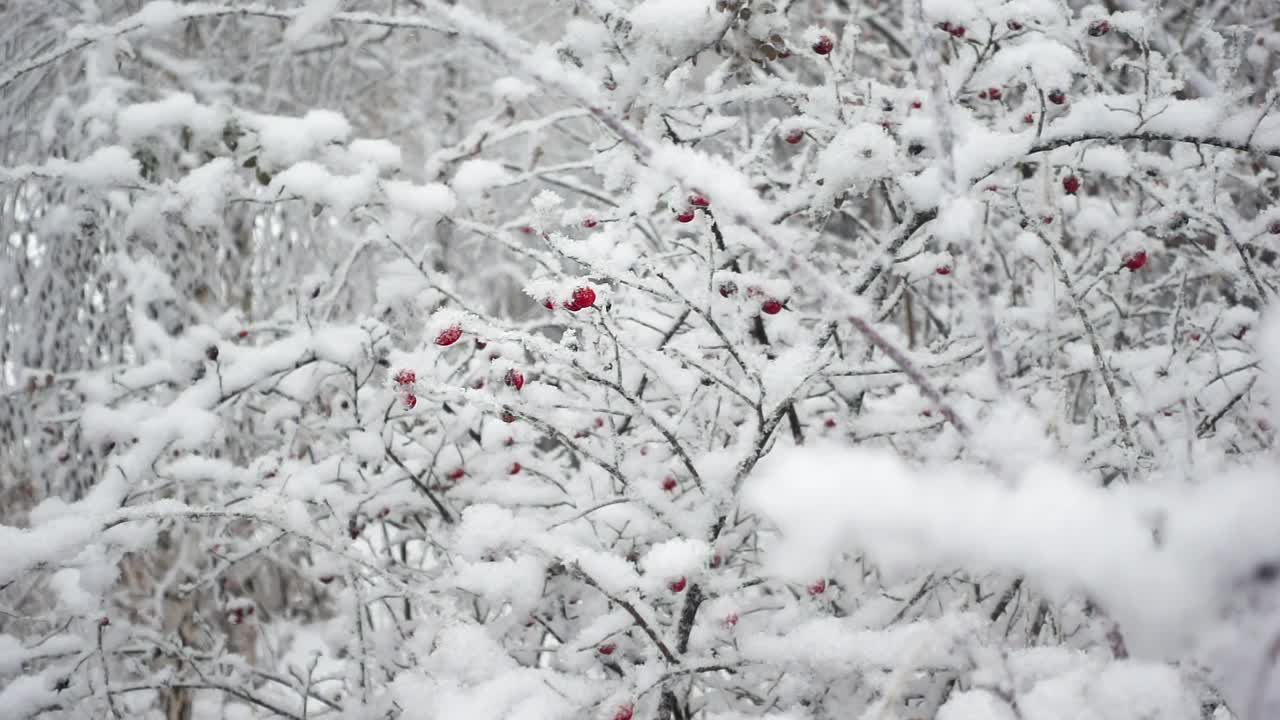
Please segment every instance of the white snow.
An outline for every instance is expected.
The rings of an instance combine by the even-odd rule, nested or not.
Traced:
[[[452,213],[456,207],[457,199],[454,193],[449,187],[439,183],[431,183],[424,185],[418,185],[406,181],[391,180],[382,182],[382,189],[392,207],[399,211],[423,218],[436,219]]]
[[[451,182],[452,188],[464,202],[473,202],[477,200],[488,190],[509,183],[512,175],[498,162],[481,159],[474,159],[463,162],[458,168]]]
[[[224,114],[215,109],[199,104],[190,93],[174,93],[162,100],[131,105],[118,110],[116,119],[121,138],[128,143],[136,143],[143,139],[172,132],[181,127],[189,127],[197,137],[209,137],[221,133],[225,120]]]
[[[345,142],[351,134],[351,125],[341,114],[328,110],[309,110],[302,118],[264,115],[243,115],[242,120],[246,126],[257,132],[260,145],[259,164],[270,170],[285,167],[308,160],[315,151],[329,144]]]
[[[348,150],[351,156],[362,162],[372,163],[381,172],[396,170],[400,169],[403,161],[401,148],[395,143],[382,139],[356,138],[349,143]]]
[[[514,103],[524,102],[538,91],[536,87],[516,77],[507,76],[494,81],[492,87],[492,92],[495,97],[505,102]]]
[[[136,13],[132,16],[133,20],[139,23],[148,30],[156,31],[165,29],[181,20],[183,16],[182,7],[177,3],[170,0],[153,0],[145,5]]]
[[[285,30],[283,35],[285,42],[291,45],[297,44],[309,34],[330,20],[335,13],[341,8],[342,0],[307,0],[300,11],[293,19]]]
[[[638,35],[657,45],[669,54],[679,57],[690,55],[715,37],[724,18],[722,13],[715,10],[713,0],[643,0],[630,10],[628,17]]]
[[[891,175],[899,163],[896,144],[891,136],[878,125],[863,123],[854,127],[843,130],[834,137],[819,157],[817,164],[817,173],[825,182],[821,189],[823,195],[834,196],[850,189],[863,189],[868,182]]]

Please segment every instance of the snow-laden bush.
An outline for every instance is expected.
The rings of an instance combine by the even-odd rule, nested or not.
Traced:
[[[991,718],[1270,718],[1277,710],[1280,469],[1273,452],[1280,327],[1267,309],[1276,292],[1280,134],[1269,10],[1257,3],[1215,9],[1024,0],[956,0],[898,3],[661,0],[536,3],[363,0],[290,3],[85,3],[73,12],[26,0],[5,6],[3,242],[0,246],[0,707],[5,717],[606,719]]]

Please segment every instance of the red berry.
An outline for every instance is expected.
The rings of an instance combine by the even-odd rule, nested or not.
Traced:
[[[332,575],[319,576],[318,580],[323,584],[329,584],[336,578]]]
[[[671,492],[675,490],[678,484],[676,479],[672,476],[668,475],[663,479],[662,488],[666,491]]]
[[[825,428],[832,428],[836,427],[837,423],[835,419],[830,417],[825,419],[824,424]]]
[[[453,324],[448,327],[439,334],[435,341],[437,345],[444,346],[448,346],[454,344],[462,336],[462,330],[461,326],[457,324]]]
[[[582,222],[584,228],[591,229],[598,225],[598,222],[595,218],[589,217]]]
[[[679,223],[688,223],[693,221],[695,217],[695,212],[691,209],[685,209],[677,214],[676,218]]]
[[[809,585],[807,589],[809,594],[812,596],[816,596],[825,592],[827,583],[825,578],[821,578]]]
[[[501,420],[505,423],[512,423],[516,421],[516,416],[512,412],[508,411],[503,411],[501,415]]]
[[[634,711],[632,705],[620,705],[612,720],[633,720]]]
[[[405,393],[402,398],[404,407],[411,410],[415,408],[417,403],[416,395],[412,393]]]
[[[706,196],[696,193],[691,195],[688,199],[689,204],[694,207],[705,208],[709,206],[709,200]]]
[[[960,38],[964,37],[966,30],[964,26],[952,26],[948,31],[953,37]]]
[[[527,225],[521,227],[521,231],[526,234],[534,234],[535,232],[534,227]]]
[[[988,89],[987,92],[989,99],[993,100],[1000,100],[1002,97],[1002,89],[994,87]]]
[[[729,627],[734,627],[738,623],[739,617],[736,612],[730,612],[724,619],[724,624]]]
[[[723,282],[719,287],[719,292],[722,297],[729,297],[737,292],[737,284],[731,281]]]
[[[450,471],[447,475],[448,479],[456,481],[460,479],[465,476],[465,471],[463,467],[459,466]]]
[[[1145,251],[1138,251],[1125,257],[1123,261],[1123,266],[1131,271],[1135,271],[1144,267],[1149,257]]]
[[[1049,101],[1057,105],[1061,105],[1065,103],[1066,97],[1063,91],[1059,90],[1053,90],[1048,95]]]
[[[573,291],[570,301],[565,304],[566,309],[575,312],[593,306],[596,299],[596,293],[591,287],[579,287]]]
[[[555,301],[549,298],[545,298],[542,303],[544,307],[550,310],[554,310],[556,307]]]
[[[598,646],[598,652],[602,655],[611,655],[615,652],[616,648],[616,644],[612,643],[606,643]]]
[[[778,314],[782,310],[783,306],[780,301],[771,298],[763,303],[762,310],[765,314],[774,315]]]
[[[104,616],[99,619],[98,623],[99,627],[105,627],[110,626],[111,622],[109,618]]]
[[[1072,175],[1070,175],[1063,178],[1062,185],[1065,192],[1070,195],[1075,195],[1079,191],[1081,183],[1079,177]]]
[[[244,610],[237,608],[232,610],[230,616],[230,622],[233,624],[238,625],[243,623],[244,615]]]
[[[1090,24],[1088,28],[1088,34],[1093,37],[1099,37],[1107,34],[1110,30],[1109,22],[1105,20],[1099,20]]]
[[[400,385],[413,385],[416,381],[416,374],[413,370],[407,369],[403,369],[398,372],[394,378],[395,382]]]
[[[1023,117],[1023,122],[1026,124],[1033,124],[1035,121],[1035,116],[1031,113],[1026,113]]]
[[[687,582],[686,578],[683,576],[669,584],[669,589],[674,593],[680,593],[686,588]]]
[[[922,109],[922,101],[918,100],[913,100],[909,106],[913,109]]]
[[[832,38],[826,35],[822,35],[813,45],[812,48],[816,54],[824,56],[832,52],[834,45]]]
[[[949,276],[952,272],[952,268],[946,265],[942,265],[937,267],[935,271],[937,275],[944,276]]]
[[[988,92],[985,90],[978,92],[978,97],[981,99],[986,100],[988,97]]]
[[[604,427],[605,423],[605,419],[602,417],[596,417],[594,421],[595,427],[600,428]]]
[[[1015,32],[1019,31],[1023,29],[1023,25],[1019,22],[1014,20],[1009,20],[1006,24],[1007,28],[1012,31]]]
[[[247,330],[241,330],[237,333],[239,338],[243,338],[247,337],[249,335],[249,331]]]
[[[508,475],[513,475],[517,474],[521,472],[522,468],[521,464],[518,462],[513,462],[508,471]]]
[[[714,569],[721,567],[723,561],[722,556],[718,551],[713,556],[710,562],[710,567]]]
[[[799,144],[804,139],[804,132],[801,130],[793,130],[785,136],[785,141],[790,144]]]
[[[504,380],[506,384],[518,391],[521,390],[525,382],[524,376],[522,372],[513,368],[506,373]]]
[[[377,517],[380,519],[385,518],[389,515],[390,511],[390,507],[384,507],[378,512]]]
[[[1046,225],[1053,223],[1054,219],[1053,215],[1046,215],[1041,218],[1042,223]]]
[[[1200,341],[1202,337],[1200,333],[1194,333],[1190,335],[1190,339],[1193,341]]]

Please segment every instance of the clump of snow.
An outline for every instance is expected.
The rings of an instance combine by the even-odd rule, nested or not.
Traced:
[[[929,23],[936,24],[947,22],[956,25],[971,26],[981,18],[975,2],[971,0],[923,0],[921,7],[924,17]]]
[[[1131,11],[1118,11],[1111,14],[1108,20],[1113,30],[1124,33],[1136,39],[1143,40],[1147,38],[1151,28],[1153,21],[1147,12]]]
[[[962,244],[977,236],[982,225],[984,209],[981,203],[970,197],[953,197],[939,212],[937,221],[931,226],[936,237],[941,245]]]
[[[352,141],[348,147],[348,151],[352,157],[361,162],[372,163],[381,172],[399,169],[402,165],[402,151],[395,143],[382,139],[372,139],[360,138]]]
[[[704,541],[696,539],[678,538],[654,544],[641,560],[641,565],[646,575],[665,582],[683,576],[691,575],[705,566],[710,556],[709,545]]]
[[[483,159],[472,159],[461,164],[455,173],[451,185],[456,193],[465,200],[472,200],[480,198],[487,190],[507,184],[511,181],[511,175],[504,166],[495,161]]]
[[[271,182],[271,188],[277,192],[295,194],[308,201],[330,207],[337,215],[345,215],[353,207],[367,202],[376,184],[376,175],[373,167],[368,167],[361,174],[348,176],[336,175],[322,165],[308,160],[291,166],[275,175]]]
[[[366,462],[375,462],[381,460],[384,456],[384,447],[380,436],[376,433],[363,430],[356,430],[349,433],[348,440],[351,451],[359,460]]]
[[[447,186],[440,183],[431,183],[420,185],[398,180],[391,180],[382,182],[383,191],[391,207],[401,212],[428,219],[438,219],[453,212],[457,204],[457,199],[453,191]]]
[[[642,0],[628,15],[634,34],[654,44],[668,53],[677,57],[684,57],[690,55],[713,40],[717,35],[724,20],[724,14],[716,10],[712,0]]]
[[[1107,176],[1120,178],[1128,176],[1132,170],[1132,164],[1127,151],[1117,146],[1106,146],[1094,145],[1087,149],[1080,164],[1080,169],[1085,171]]]
[[[477,560],[486,554],[521,541],[520,525],[510,510],[496,505],[482,504],[468,507],[463,513],[454,540],[453,550],[463,558]]]
[[[940,168],[936,166],[931,166],[915,175],[909,175],[899,178],[899,184],[915,209],[921,211],[932,209],[937,207],[943,195],[942,173]]]
[[[369,354],[369,335],[357,325],[335,325],[315,329],[310,338],[310,344],[317,357],[339,365],[355,367]]]
[[[225,122],[224,114],[212,108],[199,104],[190,93],[174,93],[162,100],[135,104],[122,108],[117,114],[116,120],[120,136],[125,142],[132,144],[142,139],[172,132],[176,129],[184,126],[190,128],[197,137],[211,137],[221,132]]]
[[[516,77],[507,76],[493,82],[492,91],[495,98],[508,103],[521,103],[538,92],[536,87]]]
[[[140,178],[141,165],[126,148],[119,146],[108,146],[94,151],[86,158],[77,162],[70,162],[59,159],[51,160],[47,165],[51,173],[62,174],[71,179],[86,185],[103,187],[112,185],[136,182]]]
[[[270,169],[288,166],[307,159],[312,156],[315,150],[329,144],[345,142],[350,137],[351,125],[341,114],[332,111],[316,109],[310,111],[300,118],[294,117],[259,115],[245,115],[242,119],[246,126],[257,132],[260,145],[260,164]]]
[[[1029,720],[1063,720],[1084,716],[1110,720],[1145,717],[1167,720],[1195,720],[1201,716],[1195,697],[1188,691],[1177,669],[1159,664],[1128,661],[1091,663],[1085,667],[1042,680],[1018,698],[1018,706]]]
[[[285,30],[283,35],[285,42],[291,45],[297,44],[308,34],[329,21],[332,17],[341,7],[342,0],[308,0]]]
[[[183,17],[182,9],[179,4],[170,0],[153,0],[142,7],[137,13],[132,16],[132,20],[138,22],[145,30],[162,30],[179,22]]]
[[[513,559],[504,559],[494,562],[484,562],[474,563],[461,568],[454,577],[454,581],[460,589],[484,598],[491,602],[503,602],[527,604],[536,603],[545,581],[546,571],[544,564],[526,554]]]
[[[838,133],[820,155],[817,162],[817,173],[825,181],[821,190],[824,195],[834,196],[857,186],[863,186],[871,181],[890,176],[894,171],[898,160],[896,143],[881,126],[868,123],[862,123]]]
[[[1032,82],[1045,93],[1055,89],[1067,90],[1071,87],[1073,75],[1084,71],[1084,62],[1075,51],[1059,42],[1041,37],[1036,40],[1007,47],[992,57],[984,75],[987,79],[1002,83],[1009,83],[1029,75]]]
[[[235,170],[233,163],[227,158],[215,158],[204,165],[191,171],[177,183],[176,192],[182,198],[187,219],[195,226],[213,227],[223,222],[222,214],[227,196],[226,190],[232,183]]]
[[[681,181],[689,192],[696,190],[709,199],[713,208],[748,220],[762,226],[770,223],[775,214],[769,203],[760,197],[749,177],[722,157],[711,155],[703,151],[683,146],[665,144],[656,148],[650,164],[654,170]]]
[[[446,628],[437,636],[434,653],[422,664],[430,675],[456,678],[466,683],[479,683],[507,670],[515,669],[515,662],[489,633],[484,625],[459,624]]]

